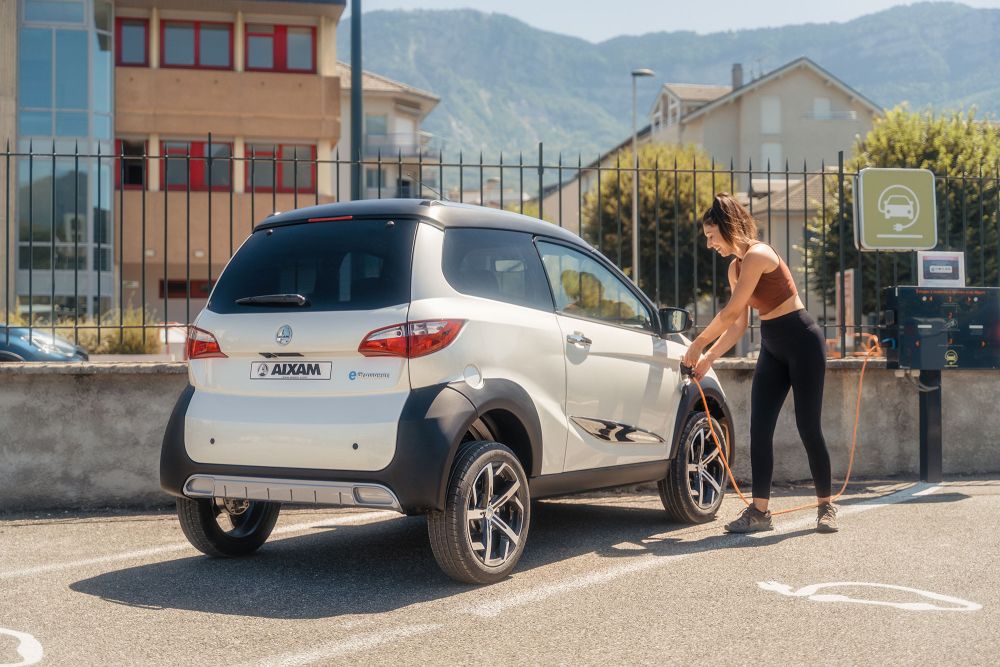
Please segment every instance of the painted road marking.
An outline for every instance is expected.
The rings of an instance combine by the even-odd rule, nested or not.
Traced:
[[[184,551],[196,551],[188,541],[156,547],[67,562],[46,564],[15,571],[0,572],[0,580],[28,577],[54,572],[110,563],[139,559]],[[379,511],[347,515],[343,517],[331,518],[279,527],[272,532],[272,536],[287,535],[327,526],[339,526],[381,521],[401,516],[396,512]]]
[[[928,483],[917,483],[910,487],[887,495],[869,499],[850,505],[838,506],[838,517],[854,515],[885,505],[897,504],[919,495],[926,495],[937,490],[939,485]],[[749,538],[758,539],[767,538],[775,533],[789,532],[815,526],[816,522],[815,514],[810,514],[795,519],[775,524],[775,531],[767,531],[747,534]]]
[[[330,643],[305,652],[288,654],[266,659],[261,662],[250,663],[254,665],[266,665],[276,667],[297,667],[311,663],[322,662],[326,663],[333,659],[373,648],[403,639],[435,631],[444,627],[440,624],[422,624],[402,626],[372,633],[355,636],[343,641]]]
[[[813,602],[834,602],[886,606],[908,611],[955,611],[964,612],[977,611],[983,609],[980,604],[941,594],[897,585],[861,582],[833,582],[809,585],[794,591],[791,586],[777,582],[758,582],[758,586],[763,590],[775,592],[790,597],[804,597]],[[907,592],[926,598],[951,605],[946,607],[924,602],[901,602],[861,599],[839,594],[817,594],[819,590],[837,587],[866,587]]]
[[[0,667],[25,667],[36,664],[42,660],[43,656],[43,650],[41,645],[32,635],[25,633],[3,628],[0,628],[0,634],[11,636],[17,639],[19,643],[15,650],[22,659],[21,662],[0,664]]]
[[[656,556],[638,557],[634,560],[581,577],[562,581],[514,595],[474,606],[467,612],[486,617],[495,617],[509,609],[534,602],[540,601],[565,592],[607,582],[623,576],[664,566],[704,552],[694,551],[670,556]],[[841,509],[841,515],[857,513],[885,505],[895,504],[909,499],[914,493],[927,488],[929,484],[915,484],[914,486],[877,498],[870,499]],[[780,531],[790,531],[802,527],[815,525],[815,518],[809,517],[786,522],[780,526]],[[735,536],[739,538],[751,537],[758,538],[773,534],[766,532]]]

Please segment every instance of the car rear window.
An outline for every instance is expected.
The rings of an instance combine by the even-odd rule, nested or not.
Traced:
[[[210,297],[208,309],[217,313],[280,312],[370,310],[409,302],[413,242],[417,220],[393,219],[319,222],[278,227],[254,232],[229,262]],[[304,307],[291,304],[275,306],[237,305],[236,301],[241,298],[276,294],[301,294],[310,304]]]

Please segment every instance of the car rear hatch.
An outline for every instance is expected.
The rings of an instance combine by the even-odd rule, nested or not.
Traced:
[[[188,453],[197,462],[248,466],[378,471],[390,463],[395,451],[397,423],[410,388],[407,360],[399,357],[362,355],[357,349],[370,331],[407,321],[413,242],[417,221],[378,219],[347,219],[286,225],[255,231],[229,262],[195,324],[195,342],[191,344],[190,379],[196,390],[186,414],[185,441]]]

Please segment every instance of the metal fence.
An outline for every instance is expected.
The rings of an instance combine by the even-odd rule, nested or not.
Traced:
[[[156,351],[171,330],[180,331],[193,320],[226,262],[256,223],[272,212],[348,199],[352,162],[337,154],[318,160],[314,148],[248,147],[240,154],[209,136],[205,142],[168,142],[153,150],[120,144],[113,153],[32,145],[14,149],[8,144],[0,157],[4,222],[3,321],[46,330],[103,351]],[[914,253],[857,253],[853,244],[852,172],[845,170],[843,152],[836,164],[801,168],[707,163],[643,164],[637,169],[620,157],[546,156],[542,144],[534,155],[445,159],[443,153],[387,156],[379,153],[359,161],[366,197],[431,197],[503,208],[540,217],[578,233],[626,272],[631,273],[631,180],[637,173],[640,184],[641,287],[658,304],[688,307],[702,329],[728,298],[727,261],[705,247],[698,220],[714,191],[736,192],[758,221],[762,239],[772,244],[791,267],[806,305],[824,328],[832,355],[850,355],[861,337],[875,328],[883,287],[915,280]],[[970,285],[999,285],[1000,172],[994,164],[974,174],[937,177],[939,248],[965,250]],[[759,323],[751,322],[751,349]]]

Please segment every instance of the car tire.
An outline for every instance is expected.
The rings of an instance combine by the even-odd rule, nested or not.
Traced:
[[[204,554],[215,557],[237,557],[252,554],[264,544],[273,530],[280,511],[280,503],[257,501],[237,501],[217,499],[194,499],[183,497],[176,500],[177,512],[182,530],[192,545]]]
[[[450,577],[460,582],[474,584],[491,584],[504,579],[514,568],[522,555],[529,529],[531,504],[527,478],[518,459],[508,447],[493,441],[468,442],[458,453],[450,477],[444,511],[433,511],[428,516],[428,531],[433,554],[441,569]]]
[[[727,459],[731,458],[731,447],[726,438],[726,434],[718,420],[702,411],[696,411],[688,415],[680,440],[677,453],[671,464],[666,477],[658,483],[659,495],[668,516],[673,521],[691,524],[705,523],[714,520],[724,496],[728,480],[718,449],[710,434],[709,420],[725,448]]]

